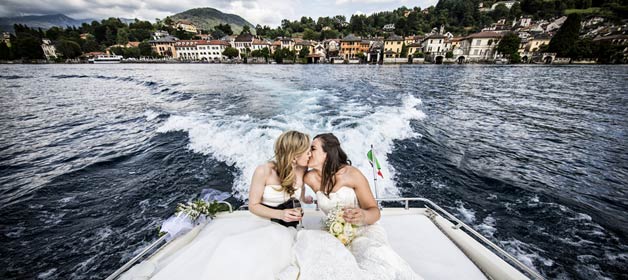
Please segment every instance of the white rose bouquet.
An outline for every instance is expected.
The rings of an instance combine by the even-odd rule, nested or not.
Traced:
[[[343,217],[343,210],[340,206],[336,206],[334,209],[330,210],[324,222],[325,229],[335,237],[345,246],[349,245],[358,234],[358,226],[350,223],[346,222]]]

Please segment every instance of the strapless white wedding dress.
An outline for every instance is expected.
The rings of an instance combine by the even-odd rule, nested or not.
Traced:
[[[295,257],[300,270],[300,280],[320,279],[392,279],[398,280],[413,279],[423,279],[392,249],[388,243],[385,230],[377,222],[375,224],[362,227],[359,234],[347,248],[338,240],[326,231],[318,230],[302,230],[298,232],[295,247]],[[342,207],[354,204],[356,197],[355,191],[348,187],[342,187],[334,193],[330,193],[328,197],[320,191],[316,194],[320,209],[326,213],[338,205]]]
[[[150,278],[159,280],[186,279],[264,279],[273,280],[288,277],[295,279],[298,271],[284,271],[294,260],[293,249],[296,229],[286,227],[262,218],[253,215],[248,222],[243,223],[241,218],[235,222],[230,219],[221,219],[213,221],[199,233],[197,237],[173,256],[157,264],[157,272]],[[264,188],[262,203],[271,206],[276,206],[289,198],[288,194],[277,190],[281,186],[269,185]],[[302,190],[298,190],[294,196],[299,197]]]

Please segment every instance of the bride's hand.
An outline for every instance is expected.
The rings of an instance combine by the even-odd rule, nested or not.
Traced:
[[[301,212],[295,209],[285,209],[283,210],[282,211],[282,215],[281,220],[288,222],[300,221],[301,219]]]
[[[365,217],[364,210],[360,208],[348,208],[344,210],[343,214],[343,218],[346,222],[357,225],[363,225],[365,220]]]
[[[313,197],[309,195],[306,195],[304,198],[304,203],[308,204],[312,204],[313,202]]]

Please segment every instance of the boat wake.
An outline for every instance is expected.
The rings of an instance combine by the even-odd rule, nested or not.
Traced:
[[[196,152],[208,155],[235,167],[237,171],[233,188],[234,197],[244,201],[248,195],[249,182],[256,166],[273,158],[273,142],[284,130],[298,130],[314,136],[320,133],[332,132],[339,138],[353,165],[360,169],[367,178],[371,178],[372,171],[365,154],[373,143],[378,158],[382,164],[383,180],[378,180],[378,193],[380,197],[398,196],[399,192],[394,185],[395,170],[388,162],[388,154],[392,152],[393,141],[421,136],[412,130],[409,122],[423,119],[426,115],[417,107],[421,104],[421,100],[411,95],[404,97],[400,106],[367,107],[355,101],[339,102],[335,110],[347,112],[339,116],[331,113],[318,104],[324,98],[326,102],[331,102],[327,92],[320,90],[313,90],[293,97],[291,104],[300,104],[297,109],[290,106],[283,112],[270,118],[261,118],[248,115],[231,115],[226,110],[215,110],[208,113],[200,113],[196,112],[171,116],[157,131],[163,133],[173,131],[187,131],[190,141],[189,148]]]

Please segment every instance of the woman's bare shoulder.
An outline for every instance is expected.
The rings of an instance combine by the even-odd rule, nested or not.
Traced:
[[[266,176],[270,175],[274,169],[275,166],[273,162],[267,162],[257,166],[255,170],[255,173],[260,173],[265,175]]]
[[[357,181],[361,181],[365,179],[366,178],[360,169],[357,168],[353,166],[347,166],[345,175],[347,180],[354,182]]]

